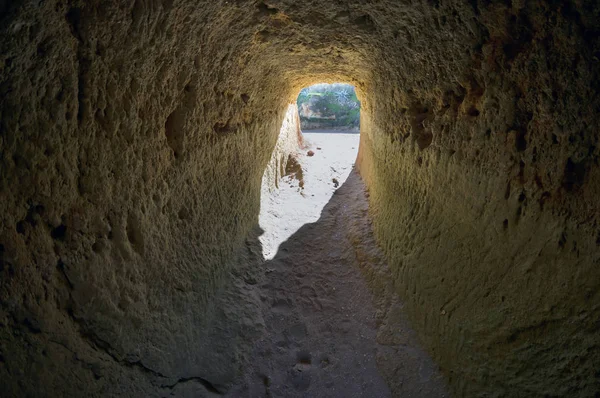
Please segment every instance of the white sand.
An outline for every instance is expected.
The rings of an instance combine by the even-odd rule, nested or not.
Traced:
[[[304,170],[304,189],[299,188],[299,181],[292,177],[286,177],[281,181],[280,188],[271,193],[266,192],[262,193],[259,223],[264,232],[260,239],[263,249],[265,259],[272,259],[275,255],[280,244],[289,238],[304,224],[318,221],[324,206],[328,203],[336,189],[333,179],[337,179],[340,186],[345,182],[353,166],[357,156],[359,141],[359,134],[355,134],[340,132],[326,132],[318,133],[308,132],[303,134],[306,148],[298,150],[298,160]],[[309,150],[315,152],[313,157],[306,156]]]

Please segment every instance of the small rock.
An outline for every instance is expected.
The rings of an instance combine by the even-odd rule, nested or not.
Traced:
[[[334,184],[334,186],[336,189],[339,185],[339,181],[335,178],[332,179],[332,180]]]
[[[314,156],[314,152],[311,150],[310,149],[307,153],[307,156],[311,157]]]
[[[264,385],[267,387],[269,387],[271,384],[271,378],[269,376],[265,375],[262,376],[262,377]]]
[[[318,150],[319,150],[323,149],[320,147],[315,148]]]

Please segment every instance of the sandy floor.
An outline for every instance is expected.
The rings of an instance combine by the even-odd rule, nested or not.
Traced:
[[[403,397],[447,397],[446,389],[436,366],[420,347],[402,311],[402,305],[394,296],[389,270],[374,240],[368,215],[368,203],[361,178],[349,168],[353,161],[335,165],[331,171],[326,156],[335,159],[345,151],[355,153],[359,135],[348,137],[335,134],[306,137],[312,142],[316,156],[301,159],[306,173],[305,196],[301,196],[296,186],[284,188],[271,204],[286,203],[290,212],[272,207],[267,213],[292,224],[278,227],[289,236],[279,247],[273,259],[264,263],[263,276],[256,288],[262,304],[265,332],[256,342],[240,383],[225,395],[229,397],[333,397],[348,398],[357,397],[382,398],[394,396]],[[349,175],[348,180],[335,191],[331,179],[336,178],[341,182]],[[315,220],[293,232],[303,220]],[[321,213],[319,206],[323,201],[328,201]]]
[[[346,180],[352,168],[357,156],[359,141],[359,134],[354,134],[335,132],[322,132],[318,133],[304,132],[304,137],[306,148],[298,152],[298,160],[301,164],[304,171],[304,189],[299,188],[299,181],[292,177],[284,177],[279,189],[272,193],[262,192],[261,209],[259,217],[259,223],[264,232],[260,238],[265,258],[270,259],[274,257],[280,244],[289,238],[304,224],[317,221],[323,208],[331,198],[336,188],[333,178],[338,181],[339,187]],[[306,156],[309,150],[315,152],[313,157]]]

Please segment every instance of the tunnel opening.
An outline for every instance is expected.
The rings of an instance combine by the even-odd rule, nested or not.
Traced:
[[[264,232],[260,238],[265,259],[273,259],[280,244],[284,242],[304,225],[318,220],[323,209],[337,189],[345,182],[354,166],[359,147],[360,115],[361,105],[354,86],[344,83],[319,83],[301,89],[295,103],[289,105],[270,161],[265,170],[262,182],[259,224]]]
[[[354,132],[358,133],[360,125],[360,102],[357,96],[354,86],[344,83],[319,83],[302,89],[298,95],[297,102],[298,109],[302,131],[306,132],[335,131],[350,133]]]

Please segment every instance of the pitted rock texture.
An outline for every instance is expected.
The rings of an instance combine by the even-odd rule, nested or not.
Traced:
[[[446,62],[423,61],[400,70],[398,84],[392,86],[384,73],[374,76],[370,109],[362,114],[360,168],[369,188],[376,235],[389,260],[399,293],[406,302],[415,328],[447,374],[456,396],[594,396],[600,393],[599,361],[600,261],[598,135],[594,127],[599,121],[599,74],[598,5],[590,3],[495,3],[449,17],[437,9],[429,21],[454,27],[454,35],[429,42],[437,52],[450,51],[449,39],[464,34],[463,57],[449,52]],[[418,45],[413,49],[424,54],[425,37],[411,33]]]
[[[260,261],[252,233],[257,221],[261,180],[287,109],[301,87],[320,82],[344,81],[355,85],[362,101],[360,171],[368,187],[376,235],[386,254],[400,296],[419,335],[448,378],[456,396],[594,396],[598,391],[600,292],[598,211],[599,173],[598,163],[600,12],[597,1],[382,1],[378,2],[130,0],[101,1],[49,0],[0,3],[0,273],[0,382],[7,396],[108,395],[146,396],[211,394],[230,385],[244,362],[248,344],[263,328],[251,291],[253,265]],[[244,297],[248,316],[235,321],[220,297]],[[232,334],[217,338],[224,329]]]

